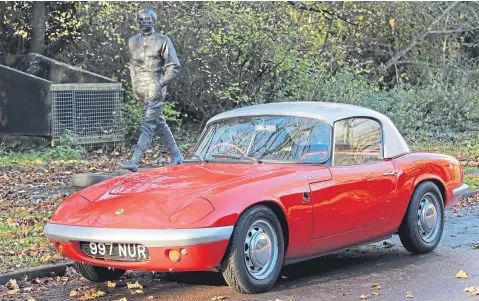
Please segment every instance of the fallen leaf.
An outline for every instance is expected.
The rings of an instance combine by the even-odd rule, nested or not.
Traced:
[[[378,296],[380,294],[377,292],[371,292],[372,295]]]
[[[134,282],[136,283],[127,283],[128,290],[129,289],[142,289],[143,287],[139,282],[139,281]]]
[[[479,249],[479,243],[474,243],[473,246],[473,248]]]
[[[16,280],[14,279],[10,279],[6,285],[6,287],[10,289],[11,290],[19,290],[20,288]]]
[[[144,291],[140,289],[135,289],[137,290],[130,290],[131,294],[143,294],[144,292]]]
[[[126,297],[122,297],[124,298],[113,300],[116,301],[127,301],[127,298]]]
[[[367,299],[370,297],[368,295],[364,295],[364,294],[359,297],[362,299]]]
[[[78,291],[74,290],[73,289],[70,293],[70,297],[74,297],[78,295]]]
[[[373,289],[378,290],[382,287],[378,284],[373,284],[371,287]]]
[[[211,299],[212,300],[222,300],[227,299],[227,297],[223,296],[216,296]]]
[[[479,295],[479,286],[473,286],[471,287],[465,288],[464,291],[469,293],[473,296]]]
[[[414,297],[411,291],[407,291],[406,294],[406,296],[404,297],[409,298],[414,298]]]
[[[466,279],[470,277],[469,276],[465,271],[461,270],[456,274],[456,278],[462,279]]]
[[[395,23],[395,19],[393,18],[392,17],[389,21],[390,26],[393,28],[395,28],[396,24]]]
[[[32,297],[28,297],[27,300],[28,301],[35,301],[37,300]]]
[[[154,299],[154,296],[148,296],[147,299]]]
[[[384,241],[383,244],[383,248],[392,248],[394,245],[386,241]]]
[[[107,283],[107,287],[111,288],[115,288],[116,287],[116,283],[114,282],[108,281]]]
[[[47,254],[46,254],[40,258],[40,260],[42,263],[46,263],[47,262],[51,259],[51,255]]]

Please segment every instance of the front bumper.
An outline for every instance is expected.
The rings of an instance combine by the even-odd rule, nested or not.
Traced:
[[[183,229],[129,229],[107,228],[102,228],[75,226],[61,225],[48,223],[45,227],[44,234],[48,239],[62,242],[77,241],[82,241],[104,243],[130,243],[141,244],[147,247],[191,246],[224,240],[229,240],[234,227],[230,226],[209,228]]]
[[[234,226],[210,228],[186,229],[163,229],[159,230],[153,229],[119,229],[84,227],[53,224],[47,224],[44,231],[45,236],[57,247],[61,244],[63,245],[63,255],[75,261],[84,262],[94,265],[131,270],[142,270],[163,272],[174,271],[197,271],[210,270],[218,267],[225,253]],[[87,256],[80,248],[80,241],[111,243],[120,243],[141,244],[148,248],[149,256],[148,261],[136,262],[129,262],[98,259]],[[187,249],[187,255],[182,256],[180,261],[176,262],[169,259],[168,252],[172,249],[178,250]]]
[[[467,192],[469,191],[469,186],[466,184],[462,184],[462,185],[452,190],[452,196],[457,197],[459,197],[463,195]]]

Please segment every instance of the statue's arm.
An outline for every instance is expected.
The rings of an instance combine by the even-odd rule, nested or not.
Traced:
[[[165,71],[162,77],[159,82],[163,86],[168,85],[172,79],[176,77],[180,70],[180,63],[178,58],[174,47],[170,39],[167,37],[165,45],[162,50],[160,54],[165,62],[164,68],[165,66]]]
[[[133,59],[133,54],[135,50],[134,36],[128,41],[129,55],[129,63],[128,67],[130,72],[130,76],[131,80],[133,93],[134,97],[138,100],[138,97],[136,89],[136,76],[135,63]]]

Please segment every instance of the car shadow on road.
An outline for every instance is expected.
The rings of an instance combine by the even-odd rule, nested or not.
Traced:
[[[433,252],[433,253],[422,255],[412,255],[400,246],[393,246],[378,244],[351,249],[286,266],[283,269],[277,283],[270,291],[277,292],[290,289],[293,285],[295,288],[322,283],[326,283],[329,281],[373,274],[417,264],[421,262],[424,256],[439,256]],[[180,283],[199,286],[227,286],[220,273],[216,272],[196,272],[194,273],[182,273],[174,276],[171,280]]]

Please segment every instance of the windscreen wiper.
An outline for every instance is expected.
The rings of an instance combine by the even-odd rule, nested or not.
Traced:
[[[253,157],[247,156],[241,156],[241,157],[229,155],[227,154],[213,154],[210,156],[218,158],[226,158],[236,160],[244,160],[244,159],[258,163],[263,163],[263,161],[261,160],[259,160]]]

